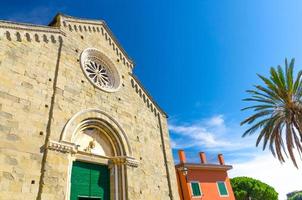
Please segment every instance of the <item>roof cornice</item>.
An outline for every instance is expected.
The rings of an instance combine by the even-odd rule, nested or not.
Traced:
[[[227,171],[233,168],[231,165],[225,165],[211,164],[207,164],[191,163],[181,163],[183,164],[178,164],[174,167],[176,167],[176,169],[180,169],[184,167],[185,167],[189,169],[198,169],[205,170],[222,171]]]
[[[59,13],[58,13],[49,24],[48,26],[25,23],[14,22],[10,21],[0,20],[0,28],[9,29],[29,31],[38,32],[50,33],[59,34],[66,36],[67,30],[62,27],[66,27],[66,23],[70,22],[71,23],[83,24],[84,25],[92,26],[95,32],[95,28],[102,30],[102,34],[106,40],[115,52],[118,57],[123,63],[125,65],[133,69],[135,64],[113,34],[107,24],[102,20],[95,20],[79,18],[74,17]]]
[[[27,23],[23,23],[8,21],[4,20],[0,20],[0,28],[2,28],[11,29],[28,31],[43,32],[56,34],[60,34],[65,36],[65,34],[60,28],[56,27],[52,27],[48,26],[31,24]]]
[[[137,89],[137,93],[141,95],[138,96],[142,97],[143,101],[146,102],[148,107],[150,106],[147,104],[150,104],[151,110],[152,111],[156,114],[158,110],[164,117],[168,118],[168,116],[166,112],[160,107],[149,93],[143,86],[142,84],[134,74],[130,73],[129,74],[133,80],[132,85],[132,87]],[[147,100],[144,99],[144,94],[146,99],[147,97]],[[153,104],[155,108],[153,110]],[[147,102],[151,101],[150,102],[150,103]]]

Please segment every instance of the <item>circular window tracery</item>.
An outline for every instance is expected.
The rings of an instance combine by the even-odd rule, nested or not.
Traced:
[[[113,92],[118,90],[120,86],[120,77],[118,72],[113,63],[102,53],[96,49],[92,49],[91,48],[84,50],[81,55],[81,66],[83,71],[88,79],[93,85],[102,90],[109,92]]]

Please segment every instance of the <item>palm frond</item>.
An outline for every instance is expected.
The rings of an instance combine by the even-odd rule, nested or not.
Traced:
[[[289,153],[291,159],[296,167],[298,167],[294,154],[292,146],[295,146],[293,140],[293,133],[291,127],[291,126],[288,122],[286,125],[286,135],[287,149]]]
[[[257,130],[266,124],[270,119],[271,118],[268,118],[264,119],[254,125],[248,129],[243,133],[242,137],[245,137],[246,135],[250,135],[252,134]]]
[[[294,64],[295,60],[293,59],[292,59],[289,66],[286,70],[287,86],[287,90],[290,91],[291,94],[293,91],[293,72]]]
[[[254,121],[260,117],[261,117],[272,114],[273,112],[273,110],[263,110],[265,111],[261,111],[249,117],[248,118],[241,122],[241,126],[242,125],[246,123],[250,124],[254,122]]]
[[[267,94],[270,98],[278,100],[282,100],[283,99],[279,97],[278,94],[275,93],[275,92],[268,88],[263,87],[259,85],[254,86],[257,87],[255,88]]]
[[[270,68],[270,78],[257,74],[259,78],[263,81],[264,85],[255,85],[253,90],[246,90],[250,97],[243,99],[243,101],[254,103],[254,105],[248,106],[240,110],[250,110],[254,112],[253,114],[242,121],[241,125],[245,124],[250,125],[243,134],[242,137],[253,134],[260,130],[259,134],[256,141],[256,147],[262,142],[263,146],[262,147],[264,151],[269,143],[269,149],[276,158],[281,162],[285,162],[285,158],[289,157],[293,161],[294,166],[298,167],[295,155],[295,148],[301,159],[302,151],[302,71],[298,72],[295,79],[293,73],[295,60],[292,58],[289,64],[286,58],[285,63],[285,71],[281,66]]]
[[[274,81],[272,81],[265,77],[259,74],[257,74],[260,79],[262,79],[263,82],[267,85],[269,89],[273,91],[273,92],[279,96],[280,96],[280,94],[279,90],[273,82]]]
[[[260,104],[262,105],[258,105],[246,107],[240,110],[242,111],[250,109],[254,109],[254,111],[257,111],[270,108],[274,108],[277,106],[271,105],[264,105]]]
[[[294,83],[293,92],[296,92],[299,87],[301,87],[301,80],[302,72],[301,70],[298,74],[296,79]]]
[[[283,77],[280,77],[276,70],[275,70],[272,66],[270,70],[271,78],[271,79],[275,86],[277,86],[276,88],[280,94],[283,94],[286,89],[285,84],[282,80],[282,79],[284,80],[284,75],[282,73],[281,76],[283,76]],[[279,65],[278,68],[280,67],[281,68]]]
[[[272,104],[274,105],[276,103],[273,101],[268,99],[254,98],[246,98],[242,100],[245,101],[253,101],[265,103]]]

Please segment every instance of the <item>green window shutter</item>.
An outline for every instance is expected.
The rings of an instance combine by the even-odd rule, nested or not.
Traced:
[[[200,191],[199,183],[197,182],[191,182],[191,185],[193,196],[201,196],[201,189]]]
[[[227,196],[228,194],[227,188],[226,187],[225,182],[217,182],[218,187],[220,195],[223,196]]]

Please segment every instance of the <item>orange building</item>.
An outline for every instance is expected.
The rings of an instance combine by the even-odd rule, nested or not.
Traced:
[[[211,164],[207,163],[206,154],[203,152],[200,153],[200,157],[201,163],[187,163],[185,153],[182,149],[178,151],[180,163],[176,165],[176,170],[178,183],[178,187],[181,200],[235,200],[233,192],[227,172],[228,170],[232,169],[232,165],[225,165],[224,159],[222,154],[219,154],[218,157],[219,164]]]

